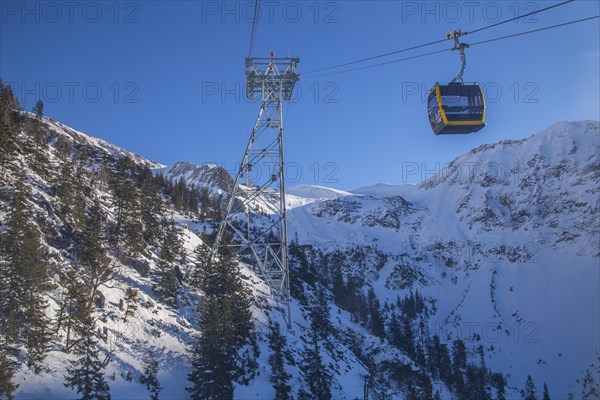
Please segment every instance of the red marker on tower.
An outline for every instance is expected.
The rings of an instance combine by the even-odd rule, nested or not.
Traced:
[[[275,53],[271,51],[270,53],[270,57],[274,57]]]

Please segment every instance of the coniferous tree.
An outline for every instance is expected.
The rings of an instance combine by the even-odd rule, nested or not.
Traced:
[[[113,242],[117,244],[122,242],[135,254],[142,250],[144,245],[142,238],[142,227],[139,202],[134,180],[132,176],[133,161],[128,158],[123,158],[118,161],[115,172],[112,175],[110,182],[111,191],[113,195],[113,205],[115,209],[116,221],[113,231]]]
[[[330,319],[330,308],[329,301],[324,288],[321,284],[317,285],[315,303],[310,307],[309,312],[311,323],[311,327],[316,333],[318,340],[329,343],[330,337],[332,330]]]
[[[239,268],[228,247],[224,246],[221,255],[221,259],[217,262],[210,262],[206,270],[212,270],[217,272],[210,272],[206,275],[210,278],[205,280],[202,289],[206,296],[215,297],[230,308],[232,326],[234,335],[231,338],[233,343],[236,347],[240,347],[248,342],[252,336],[253,326],[251,318],[249,293],[242,283],[239,274]]]
[[[461,339],[457,339],[453,341],[452,348],[452,364],[453,384],[454,390],[458,393],[463,393],[465,387],[464,376],[467,366],[467,359],[466,348],[464,343]]]
[[[32,169],[38,173],[42,177],[47,179],[49,176],[48,140],[48,134],[43,128],[42,118],[43,116],[43,103],[39,101],[34,108],[35,118],[28,118],[26,126],[27,127],[26,132],[30,141],[31,142],[27,142],[27,148],[33,153],[32,157],[28,157],[28,160],[32,161]]]
[[[187,388],[193,399],[208,400],[233,399],[233,384],[235,363],[230,352],[231,347],[227,343],[219,319],[226,311],[224,305],[213,297],[204,298],[199,307],[201,311],[200,324],[202,334],[196,338],[192,352],[192,372],[187,376],[193,385]]]
[[[12,191],[9,208],[9,213],[6,230],[0,232],[3,257],[0,261],[2,265],[0,272],[0,295],[0,309],[2,317],[6,319],[13,318],[14,322],[10,331],[5,328],[5,334],[10,342],[15,342],[20,336],[19,328],[25,319],[24,310],[27,294],[27,285],[23,278],[27,267],[26,260],[23,260],[24,253],[22,248],[25,240],[24,227],[29,225],[29,209],[27,201],[28,193],[22,181],[23,176],[19,176]]]
[[[131,202],[126,214],[125,224],[123,228],[124,238],[124,242],[127,248],[131,251],[133,255],[138,255],[145,247],[145,243],[143,239],[143,225],[140,214],[139,202],[137,196],[137,192],[134,191],[134,197]]]
[[[61,297],[60,306],[56,314],[56,331],[59,332],[62,328],[66,333],[65,351],[69,352],[72,344],[73,330],[74,323],[78,310],[78,302],[80,299],[87,298],[89,289],[85,283],[80,281],[75,270],[70,269],[60,276],[60,284],[63,289]]]
[[[491,376],[491,380],[492,384],[496,389],[497,400],[506,400],[506,381],[504,377],[501,373],[493,373]]]
[[[528,374],[524,389],[521,391],[522,399],[525,400],[537,400],[536,390],[532,377]]]
[[[413,327],[410,319],[405,316],[401,320],[401,336],[400,349],[406,352],[411,358],[415,358],[416,352],[414,342],[414,336]]]
[[[352,299],[348,301],[352,304],[351,312],[354,316],[354,320],[355,320],[363,324],[366,324],[368,320],[368,307],[367,300],[362,288],[362,284],[355,279],[349,279],[348,284],[348,292],[352,295]]]
[[[547,386],[545,382],[544,381],[543,388],[543,400],[551,400]]]
[[[449,385],[452,383],[452,365],[449,354],[448,349],[446,344],[440,342],[439,338],[436,334],[433,338],[434,344],[432,349],[434,353],[433,359],[435,360],[435,366],[433,366],[436,374],[440,379]]]
[[[348,310],[348,297],[347,288],[344,282],[344,279],[340,268],[335,268],[334,270],[332,286],[333,302],[339,307],[343,309]]]
[[[177,183],[173,187],[171,194],[171,200],[177,211],[185,212],[189,211],[190,199],[190,190],[182,176]]]
[[[20,386],[12,381],[16,372],[17,372],[19,365],[12,355],[17,351],[2,339],[2,333],[0,333],[0,342],[5,342],[0,344],[0,398],[10,400],[14,400],[14,392]]]
[[[68,160],[72,150],[72,146],[69,140],[63,135],[59,135],[56,140],[54,147],[57,155],[63,164]]]
[[[321,400],[332,400],[331,390],[332,376],[328,369],[324,364],[322,357],[322,350],[317,327],[311,322],[311,331],[303,353],[301,364],[301,370],[303,378],[307,385],[308,392],[313,398]]]
[[[98,289],[110,281],[114,278],[115,271],[104,244],[103,235],[103,218],[100,202],[96,199],[93,203],[89,210],[89,214],[86,219],[86,228],[81,237],[79,248],[79,260],[81,267],[81,272],[90,291],[88,299],[88,303],[90,307],[96,296]]]
[[[467,365],[466,373],[465,386],[464,390],[462,394],[459,393],[461,399],[470,400],[486,400],[490,399],[490,394],[489,394],[486,386],[485,377],[482,376],[480,367],[472,364]]]
[[[10,301],[13,273],[9,269],[9,265],[7,257],[7,250],[5,246],[5,239],[4,234],[0,231],[0,327],[0,398],[14,399],[14,392],[18,386],[12,382],[19,365],[15,359],[19,352],[14,344],[17,342],[17,328],[15,324],[15,314],[10,312]]]
[[[154,290],[162,301],[171,306],[175,306],[177,302],[178,281],[174,263],[180,246],[177,229],[172,219],[167,225],[166,230],[160,250],[159,260]]]
[[[486,365],[485,358],[484,349],[482,345],[479,345],[476,351],[479,356],[478,377],[479,382],[478,387],[481,392],[481,396],[486,396],[481,399],[487,399],[491,398],[488,382],[488,370]]]
[[[192,384],[187,389],[194,399],[212,400],[233,399],[233,381],[241,378],[238,366],[241,360],[239,354],[240,349],[251,341],[253,334],[253,327],[251,317],[249,296],[239,277],[238,267],[227,246],[223,246],[224,251],[217,260],[211,261],[201,270],[202,274],[199,279],[204,296],[198,306],[198,312],[200,316],[199,326],[202,334],[196,338],[192,351],[192,372],[187,376]]]
[[[452,355],[453,365],[454,369],[461,370],[466,369],[467,365],[467,359],[466,348],[464,342],[460,339],[454,339],[452,346]]]
[[[151,172],[148,170],[145,175],[145,178],[140,189],[140,217],[143,224],[143,238],[145,242],[152,244],[156,244],[160,236],[160,218],[163,213],[163,206],[162,201],[158,193],[159,188]]]
[[[434,378],[439,379],[439,365],[440,361],[439,354],[440,341],[438,335],[434,335],[433,337],[429,338],[426,345],[427,355],[426,360],[428,368]]]
[[[73,201],[73,188],[74,162],[71,160],[66,160],[56,178],[55,185],[55,192],[60,202],[60,213],[63,218],[71,216],[72,205]]]
[[[381,309],[379,301],[375,294],[375,293],[372,287],[369,289],[367,297],[368,301],[369,319],[369,327],[372,333],[378,337],[383,338],[385,332],[384,321],[383,317],[381,313]]]
[[[582,381],[582,400],[589,400],[596,399],[600,398],[600,383],[598,380],[600,376],[600,356],[597,355],[597,359],[596,363],[587,368],[584,374]]]
[[[400,320],[398,315],[396,311],[392,308],[389,319],[388,326],[386,332],[386,337],[390,343],[394,346],[399,347],[400,339],[399,335],[400,333]]]
[[[0,172],[2,173],[1,177],[3,177],[4,173],[8,168],[10,163],[14,160],[17,148],[16,137],[11,126],[5,123],[0,120]]]
[[[26,364],[33,369],[35,373],[39,373],[44,369],[43,362],[46,358],[46,354],[49,349],[49,345],[52,338],[52,332],[50,328],[51,320],[45,315],[45,310],[48,305],[47,301],[41,296],[41,293],[31,293],[28,306],[26,309],[28,320],[25,330]]]
[[[331,399],[331,387],[332,377],[328,369],[324,364],[322,356],[324,350],[329,346],[330,335],[332,330],[330,320],[330,314],[329,302],[326,296],[324,288],[319,284],[316,290],[316,295],[315,304],[309,309],[310,323],[310,332],[307,338],[301,364],[301,370],[303,378],[307,385],[308,393],[318,399],[328,400]]]
[[[433,389],[432,385],[431,380],[427,374],[422,373],[418,375],[417,382],[418,387],[417,391],[420,400],[433,400],[432,393]]]
[[[285,344],[285,337],[280,334],[280,325],[276,322],[270,322],[269,347],[271,351],[271,355],[269,357],[269,363],[271,367],[271,376],[270,380],[275,391],[275,400],[291,400],[291,387],[288,382],[292,376],[286,372],[284,360]]]
[[[76,340],[73,345],[73,353],[78,359],[70,361],[70,365],[67,369],[64,385],[73,389],[80,395],[82,400],[110,400],[110,395],[109,386],[104,377],[103,368],[103,363],[99,360],[100,352],[97,346],[97,341],[95,335],[95,321],[91,312],[91,309],[86,297],[82,294],[75,299],[75,307],[73,329]]]
[[[199,192],[196,188],[194,184],[193,183],[190,189],[189,200],[189,205],[188,207],[190,212],[194,215],[198,215],[199,211],[199,205],[200,197]]]
[[[38,100],[35,105],[33,109],[33,111],[37,119],[41,119],[42,118],[44,114],[43,115],[44,104],[42,100]]]
[[[157,400],[160,398],[158,396],[162,388],[157,378],[159,369],[158,368],[158,362],[154,356],[153,351],[148,351],[145,355],[143,361],[143,372],[140,378],[140,383],[145,384],[151,395],[151,400]]]
[[[418,365],[425,366],[426,364],[425,346],[422,344],[415,344],[414,347],[414,357],[415,361]]]
[[[14,94],[12,87],[10,85],[6,85],[0,84],[0,121],[7,125],[11,125],[13,121],[12,114],[19,109],[19,104],[18,100]]]
[[[207,265],[210,261],[211,253],[211,249],[206,245],[206,241],[203,240],[203,243],[199,244],[195,249],[196,261],[190,277],[190,285],[195,288],[198,288],[202,287],[202,282],[204,271]]]
[[[25,344],[26,354],[26,364],[34,369],[34,372],[39,373],[46,354],[51,336],[49,327],[50,322],[45,313],[48,303],[43,294],[50,288],[46,257],[41,241],[41,235],[36,225],[30,221],[30,210],[27,199],[31,196],[24,184],[24,176],[18,176],[14,187],[8,222],[6,231],[2,234],[3,252],[6,259],[0,274],[0,293],[4,294],[0,304],[1,315],[6,320],[12,321],[6,332],[6,337],[9,342],[17,342]]]
[[[440,365],[439,369],[441,378],[446,384],[451,385],[453,376],[452,371],[452,364],[449,353],[447,345],[444,343],[439,346],[438,352],[440,361]]]
[[[203,216],[208,216],[209,212],[210,203],[211,203],[209,195],[209,192],[207,188],[201,188],[199,191],[200,210]]]
[[[71,197],[71,216],[73,220],[74,227],[80,231],[85,231],[86,227],[86,197],[84,193],[85,183],[87,176],[87,172],[80,161],[74,168],[72,185],[71,188],[72,192]]]

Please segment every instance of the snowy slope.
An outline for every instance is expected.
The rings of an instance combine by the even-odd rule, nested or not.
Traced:
[[[374,185],[362,187],[358,189],[352,190],[351,193],[361,195],[376,197],[387,197],[400,196],[406,193],[413,185],[396,185],[383,183],[379,183]]]
[[[287,193],[289,237],[297,238],[298,244],[311,246],[319,256],[340,253],[345,276],[361,276],[383,303],[418,289],[434,306],[427,328],[447,342],[457,337],[466,341],[471,353],[480,344],[485,347],[488,367],[506,374],[509,381],[511,398],[515,398],[529,373],[539,385],[545,380],[554,398],[565,398],[570,390],[580,393],[576,381],[600,351],[600,225],[598,220],[600,165],[599,159],[600,123],[591,121],[561,122],[528,138],[479,147],[453,161],[438,174],[420,185],[377,185],[347,192],[316,186],[290,187]],[[98,324],[110,333],[99,345],[112,358],[106,370],[113,399],[148,398],[147,390],[138,381],[143,353],[149,349],[156,354],[160,365],[161,398],[187,398],[188,350],[196,330],[192,311],[201,294],[185,288],[178,308],[169,307],[156,300],[150,278],[141,270],[156,268],[158,254],[150,253],[137,260],[138,268],[120,260],[116,282],[102,289],[107,318]],[[367,369],[359,353],[369,353],[377,366],[394,359],[414,368],[414,361],[351,320],[349,313],[332,305],[331,318],[335,333],[331,350],[322,355],[334,376],[333,391],[335,400],[361,398]],[[61,135],[99,158],[115,159],[126,155],[175,181],[181,179],[222,198],[234,184],[225,171],[216,166],[181,163],[166,167],[45,118],[44,125],[55,134],[51,144]],[[270,318],[285,324],[266,286],[247,265],[241,265],[244,281],[251,292],[260,353],[258,376],[248,385],[236,385],[236,399],[264,399],[273,398],[268,360],[267,323]],[[59,399],[75,397],[73,392],[62,385],[68,357],[56,343],[47,359],[49,372],[36,376],[24,366],[17,375],[18,399]],[[185,274],[194,261],[193,250],[201,241],[199,235],[206,225],[170,210],[178,226],[188,259],[178,265]],[[289,349],[296,357],[304,351],[302,336],[308,332],[307,308],[298,298],[292,302],[293,331],[286,332]],[[35,199],[42,199],[35,212],[52,224],[52,213],[45,212],[42,205],[54,202],[48,183],[29,170]],[[126,322],[118,305],[128,287],[139,289],[139,308]],[[95,189],[109,218],[114,218],[109,194],[100,185]],[[287,365],[295,393],[304,385],[297,365]],[[49,246],[60,262],[69,262],[61,248]],[[449,392],[435,380],[434,385],[446,399]],[[58,291],[53,291],[49,307],[56,308]],[[260,211],[269,211],[267,204],[255,204]],[[390,393],[389,399],[404,400],[404,396]],[[49,159],[56,160],[54,148],[49,149]],[[128,371],[134,380],[126,380]],[[314,260],[318,269],[325,267]]]
[[[351,193],[339,190],[313,185],[297,185],[286,189],[286,200],[287,208],[290,209],[316,202],[339,198],[350,195]]]
[[[46,128],[56,134],[64,137],[80,146],[89,148],[93,148],[112,157],[116,158],[129,157],[137,163],[148,165],[149,168],[154,169],[164,168],[164,165],[147,159],[139,155],[123,149],[101,138],[91,136],[85,133],[78,131],[63,124],[49,117],[43,117],[43,122]],[[32,117],[33,113],[24,113]]]
[[[298,235],[300,243],[310,243],[327,251],[350,249],[354,246],[374,247],[386,254],[387,262],[383,268],[366,270],[381,300],[393,300],[399,294],[415,288],[436,302],[437,312],[430,320],[430,330],[448,339],[456,337],[471,341],[472,348],[482,343],[488,352],[488,365],[509,375],[509,384],[522,385],[528,373],[538,382],[546,381],[553,395],[565,399],[584,368],[593,363],[600,348],[600,225],[598,219],[600,163],[599,154],[600,127],[598,121],[560,122],[526,139],[481,146],[453,161],[438,174],[420,185],[377,185],[352,191],[359,194],[294,209],[289,213],[290,231]],[[477,333],[482,339],[472,340]]]
[[[159,258],[156,249],[148,248],[135,258],[124,254],[109,256],[117,273],[114,279],[98,289],[104,304],[96,308],[99,348],[109,361],[104,371],[113,399],[140,399],[149,397],[148,391],[139,381],[142,370],[142,359],[147,352],[153,352],[159,364],[159,381],[163,389],[160,394],[160,399],[178,399],[189,398],[185,388],[188,384],[187,375],[190,371],[189,352],[194,336],[198,333],[194,310],[202,294],[182,284],[177,307],[170,307],[160,302],[153,290],[152,271],[156,271]],[[71,149],[87,153],[86,165],[94,174],[101,161],[113,166],[119,158],[127,156],[140,165],[163,171],[174,180],[181,177],[200,187],[215,189],[213,195],[220,196],[231,178],[215,167],[207,166],[198,171],[197,167],[180,163],[167,169],[162,165],[121,149],[109,143],[74,130],[48,118],[43,118],[41,127],[49,133],[49,146],[45,151],[52,170],[47,179],[39,175],[30,167],[25,156],[19,156],[15,163],[25,174],[33,194],[32,199],[36,220],[44,232],[50,227],[59,232],[62,228],[57,216],[60,205],[54,191],[55,171],[60,163],[57,146],[59,136],[65,138]],[[252,295],[252,311],[258,336],[259,368],[257,377],[247,385],[236,384],[236,398],[253,399],[267,399],[273,397],[268,360],[270,353],[267,345],[268,319],[277,320],[283,327],[285,323],[266,284],[257,277],[250,267],[242,264],[240,274]],[[65,332],[61,330],[53,340],[45,362],[46,371],[37,374],[22,364],[13,381],[20,386],[16,392],[17,399],[61,399],[77,397],[76,393],[64,386],[66,368],[74,357],[64,352]],[[365,369],[352,352],[343,343],[333,343],[331,355],[323,354],[325,361],[335,370],[332,390],[336,399],[350,399],[361,390]],[[201,228],[207,226],[171,209],[166,210],[177,223],[178,235],[182,241],[186,261],[176,261],[175,266],[184,275],[188,274],[195,260],[194,250],[200,242]],[[292,305],[294,312],[293,331],[286,332],[290,354],[299,355],[304,351],[303,335],[308,331],[308,323],[304,316],[307,307],[294,301]],[[106,184],[88,176],[89,195],[99,199],[106,220],[115,220],[115,211]],[[61,246],[68,241],[56,240],[44,243],[51,257],[52,268],[61,269],[73,262],[69,249]],[[125,319],[125,314],[119,305],[129,287],[138,290],[138,306],[133,315]],[[53,319],[63,292],[61,286],[57,283],[49,293],[47,315]],[[303,386],[298,365],[288,365],[294,392]],[[0,230],[6,229],[2,224],[6,219],[4,199],[0,211]]]
[[[346,196],[351,195],[351,193],[345,191],[314,185],[298,185],[291,187],[287,188],[286,194],[295,196],[303,198],[308,198],[322,200],[334,199]]]

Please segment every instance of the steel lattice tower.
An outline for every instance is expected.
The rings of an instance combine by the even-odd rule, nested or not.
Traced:
[[[249,58],[245,60],[246,73],[246,97],[252,101],[260,94],[262,102],[231,192],[225,212],[213,248],[213,258],[225,235],[231,235],[227,243],[234,249],[240,260],[253,266],[256,273],[266,281],[272,294],[278,302],[287,308],[287,316],[288,328],[291,322],[290,307],[290,293],[286,223],[285,180],[282,105],[283,100],[290,102],[295,84],[300,78],[295,70],[300,58]]]

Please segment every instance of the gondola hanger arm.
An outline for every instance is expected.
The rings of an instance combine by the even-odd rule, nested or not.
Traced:
[[[465,49],[469,47],[469,44],[464,43],[459,40],[460,36],[464,35],[468,32],[463,32],[459,29],[446,33],[446,39],[454,39],[454,46],[451,50],[458,50],[460,55],[462,65],[459,74],[450,82],[456,84],[463,84],[463,79],[462,77],[465,71],[466,67],[466,60]]]

